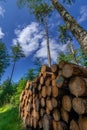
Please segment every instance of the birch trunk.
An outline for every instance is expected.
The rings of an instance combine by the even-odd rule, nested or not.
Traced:
[[[87,31],[79,25],[76,21],[67,11],[59,2],[58,0],[52,0],[52,2],[54,6],[60,14],[65,22],[67,27],[67,29],[69,29],[75,37],[81,46],[85,53],[86,55],[87,53]]]

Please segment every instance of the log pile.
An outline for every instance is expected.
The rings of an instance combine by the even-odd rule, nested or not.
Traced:
[[[87,130],[87,69],[83,68],[80,66],[62,61],[58,64],[60,65],[56,64],[52,65],[50,69],[47,65],[43,65],[40,73],[39,76],[34,79],[34,81],[28,81],[25,88],[22,93],[20,97],[20,103],[19,107],[20,115],[23,121],[24,125],[32,129],[36,129],[51,130]]]

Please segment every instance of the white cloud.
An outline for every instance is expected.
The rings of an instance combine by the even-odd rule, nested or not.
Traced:
[[[79,24],[80,23],[86,20],[87,20],[87,5],[83,5],[85,6],[81,6],[80,15],[77,20],[78,20]]]
[[[3,18],[4,17],[5,9],[3,9],[0,5],[0,14]]]
[[[5,34],[2,32],[2,28],[0,26],[0,39],[2,39],[3,38]]]
[[[21,45],[23,50],[27,56],[31,54],[33,51],[37,50],[39,46],[39,42],[43,37],[43,33],[44,32],[40,31],[39,25],[37,23],[33,22],[31,24],[26,26],[26,27],[21,30],[17,29],[16,28],[15,33],[17,37],[18,38],[13,39],[13,43],[16,44],[17,42]]]
[[[51,39],[50,40],[50,50],[52,62],[56,62],[58,55],[61,51],[65,51],[66,49],[66,45],[58,44],[57,43],[55,40]],[[47,63],[47,50],[46,41],[44,38],[41,44],[41,48],[37,50],[36,54],[35,55],[36,57],[43,58],[45,63]]]
[[[25,52],[26,56],[30,56],[30,54],[33,54],[33,57],[31,58],[36,57],[41,58],[44,60],[42,61],[47,63],[47,53],[46,38],[45,40],[43,33],[44,35],[44,31],[41,30],[39,26],[40,25],[34,22],[32,22],[32,23],[28,25],[24,28],[22,30],[18,29],[15,30],[15,35],[16,33],[17,38],[13,39],[13,44],[17,44],[17,42],[21,45],[24,52]],[[65,51],[66,45],[59,45],[55,40],[51,39],[50,40],[50,46],[51,58],[53,62],[56,62],[57,57],[59,52],[61,51]]]

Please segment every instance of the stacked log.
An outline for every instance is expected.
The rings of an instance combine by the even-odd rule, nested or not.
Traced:
[[[53,130],[87,130],[87,69],[84,68],[80,66],[62,61],[58,64],[60,65],[56,64],[52,65],[51,68],[46,65],[44,65],[42,66],[40,74],[32,81],[28,81],[25,88],[22,93],[20,97],[20,103],[19,107],[20,115],[22,119],[25,126],[34,129]]]

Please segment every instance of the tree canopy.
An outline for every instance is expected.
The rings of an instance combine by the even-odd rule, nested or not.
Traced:
[[[8,53],[5,45],[1,40],[0,43],[0,80],[2,75],[5,71],[5,70],[9,64],[9,62]]]

